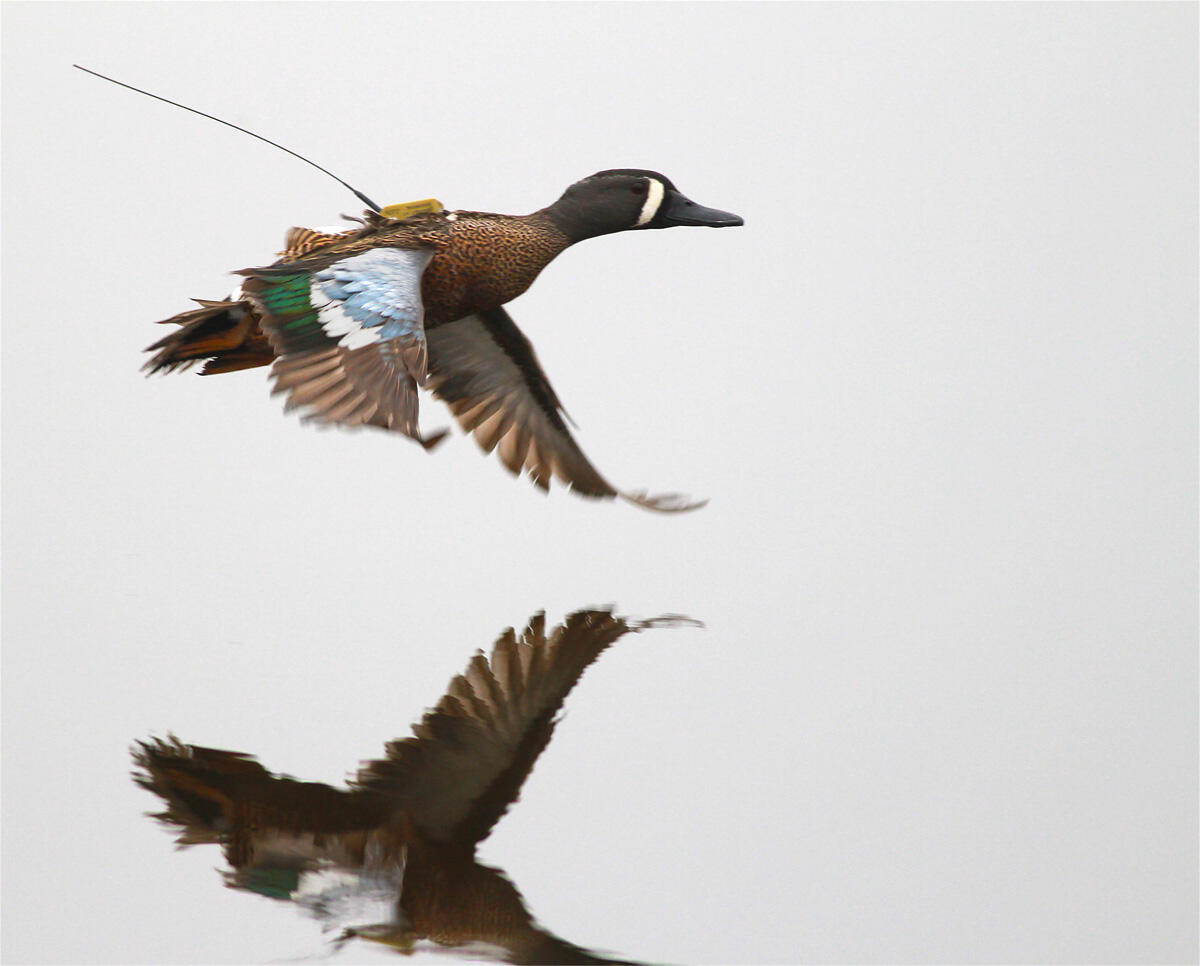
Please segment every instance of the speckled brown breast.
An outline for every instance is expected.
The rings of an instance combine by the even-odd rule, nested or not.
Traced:
[[[517,297],[529,287],[543,268],[568,246],[568,239],[547,221],[536,215],[518,217],[459,211],[450,225],[449,238],[444,242],[424,273],[422,286],[427,328],[455,320],[473,312],[495,308]]]

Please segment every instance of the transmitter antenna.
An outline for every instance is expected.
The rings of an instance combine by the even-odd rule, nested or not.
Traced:
[[[249,135],[275,147],[297,158],[329,176],[349,190],[373,211],[380,212],[380,207],[367,196],[325,168],[289,149],[267,138],[227,121],[196,109],[107,76],[85,67],[75,64],[76,68],[94,76],[217,122]]]

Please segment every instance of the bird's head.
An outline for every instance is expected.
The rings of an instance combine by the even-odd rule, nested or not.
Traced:
[[[640,169],[611,169],[599,172],[570,186],[546,212],[573,241],[621,231],[682,226],[734,227],[744,223],[741,217],[731,213],[697,204],[681,193],[667,177],[655,171]]]

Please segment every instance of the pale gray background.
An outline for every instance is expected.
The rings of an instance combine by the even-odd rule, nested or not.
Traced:
[[[664,961],[1170,961],[1196,958],[1196,6],[1121,6],[4,6],[5,957],[13,961],[266,961],[321,953],[319,930],[288,907],[220,888],[215,849],[176,854],[127,776],[129,742],[152,732],[256,752],[274,769],[333,782],[406,728],[475,649],[531,613],[615,601],[624,613],[689,612],[709,627],[627,639],[585,676],[558,737],[481,855],[508,869],[540,919],[569,940]],[[70,70],[74,60],[247,125],[313,157],[385,203],[435,195],[450,206],[523,213],[550,203],[569,182],[607,166],[653,166],[698,201],[744,214],[744,230],[677,230],[605,237],[566,253],[512,309],[576,420],[584,448],[619,485],[686,490],[713,499],[705,511],[674,518],[532,490],[457,434],[434,457],[387,435],[318,432],[282,415],[264,373],[144,380],[137,371],[157,320],[229,290],[229,270],[269,261],[290,224],[327,224],[359,205],[331,180],[256,141]],[[358,945],[343,959],[390,958]],[[430,400],[425,426],[448,417]]]

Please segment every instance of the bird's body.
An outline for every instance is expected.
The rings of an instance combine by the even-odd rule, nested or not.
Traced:
[[[678,498],[623,494],[605,481],[578,448],[564,420],[562,407],[528,342],[502,306],[523,293],[554,258],[576,241],[618,231],[688,224],[718,226],[742,224],[739,217],[693,204],[656,172],[625,169],[597,174],[570,187],[555,204],[528,215],[516,216],[467,211],[421,210],[398,217],[368,211],[362,227],[340,232],[291,229],[277,263],[244,271],[241,289],[224,302],[201,301],[201,308],[164,320],[181,327],[151,347],[150,371],[170,371],[203,359],[205,375],[272,364],[276,392],[287,393],[289,408],[302,408],[310,419],[350,426],[369,425],[402,433],[431,448],[442,436],[422,437],[417,420],[417,388],[424,385],[449,404],[464,430],[474,433],[484,450],[499,448],[502,461],[514,474],[524,471],[545,490],[553,476],[585,496],[608,498],[619,495],[656,510],[689,508]]]
[[[673,616],[637,623],[603,611],[583,611],[547,635],[542,615],[535,616],[519,639],[511,629],[498,638],[489,661],[478,651],[464,674],[453,679],[445,696],[413,729],[414,736],[388,743],[386,758],[365,763],[348,789],[274,776],[249,755],[158,740],[141,743],[134,751],[137,782],[162,798],[167,809],[156,817],[177,829],[179,845],[221,844],[231,868],[227,884],[275,898],[302,901],[328,921],[335,903],[328,890],[314,892],[305,879],[340,874],[339,896],[390,895],[390,918],[381,923],[354,923],[356,935],[401,945],[423,937],[449,946],[480,941],[501,948],[510,962],[605,962],[535,926],[514,887],[503,874],[476,861],[476,848],[519,795],[520,789],[555,730],[559,709],[587,666],[625,633],[687,621]]]

